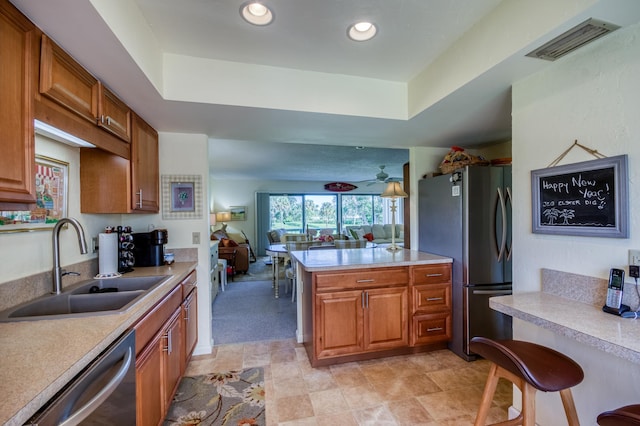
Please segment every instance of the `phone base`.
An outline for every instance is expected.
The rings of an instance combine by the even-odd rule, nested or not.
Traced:
[[[604,305],[602,309],[605,312],[616,315],[620,316],[621,315],[625,312],[630,311],[630,307],[628,305],[622,304],[621,303],[620,308],[615,308]]]

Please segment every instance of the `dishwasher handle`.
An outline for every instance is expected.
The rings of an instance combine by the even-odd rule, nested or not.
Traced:
[[[131,365],[134,356],[132,347],[129,347],[124,357],[122,366],[108,383],[89,401],[82,407],[76,411],[64,421],[59,424],[59,426],[74,426],[79,424],[93,412],[101,404],[112,394],[124,379]]]

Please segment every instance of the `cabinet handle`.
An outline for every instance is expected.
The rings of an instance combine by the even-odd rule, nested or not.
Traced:
[[[190,305],[186,305],[188,306],[185,306],[185,321],[189,321],[190,309]]]
[[[139,199],[137,206],[140,208],[142,208],[143,202],[143,191],[141,187],[139,191],[135,194],[138,195]]]
[[[111,123],[111,117],[109,116],[107,116],[107,125],[109,125],[110,127]]]
[[[366,292],[366,306],[368,310],[369,304],[369,294],[370,293]]]
[[[443,297],[430,297],[426,298],[426,301],[438,301],[443,300]]]
[[[101,115],[100,119],[101,123],[105,124],[104,123],[105,119],[104,115]]]
[[[163,349],[163,350],[169,354],[173,353],[172,352],[172,334],[173,328],[169,330],[165,333],[166,345]]]
[[[431,273],[429,274],[425,274],[426,277],[440,277],[444,275],[441,273]]]
[[[361,294],[361,306],[364,310],[365,306],[365,301],[364,303],[365,294],[363,291]]]
[[[356,281],[358,283],[370,283],[376,281],[373,279],[361,279]]]
[[[441,327],[435,327],[431,328],[427,328],[427,332],[441,331],[444,329]]]

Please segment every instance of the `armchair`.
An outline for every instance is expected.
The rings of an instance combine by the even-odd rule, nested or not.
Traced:
[[[219,257],[228,259],[232,257],[235,251],[235,273],[241,273],[245,274],[249,271],[250,257],[250,245],[245,243],[239,243],[230,238],[228,234],[223,230],[215,230],[211,236],[211,239],[221,240],[218,249]]]

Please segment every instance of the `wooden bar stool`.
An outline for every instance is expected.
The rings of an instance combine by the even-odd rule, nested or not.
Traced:
[[[522,411],[517,418],[497,424],[512,425],[535,426],[535,393],[537,389],[546,392],[559,391],[569,425],[579,425],[578,418],[570,388],[580,383],[584,377],[583,371],[579,365],[571,359],[552,349],[529,342],[513,340],[502,340],[498,341],[482,337],[475,337],[471,340],[470,349],[475,353],[492,362],[490,372],[485,387],[481,404],[474,425],[479,426],[484,426],[491,405],[498,381],[501,377],[508,380],[517,386],[522,393]]]
[[[601,426],[636,426],[640,425],[640,405],[628,405],[620,408],[602,413],[597,418],[597,423]]]

